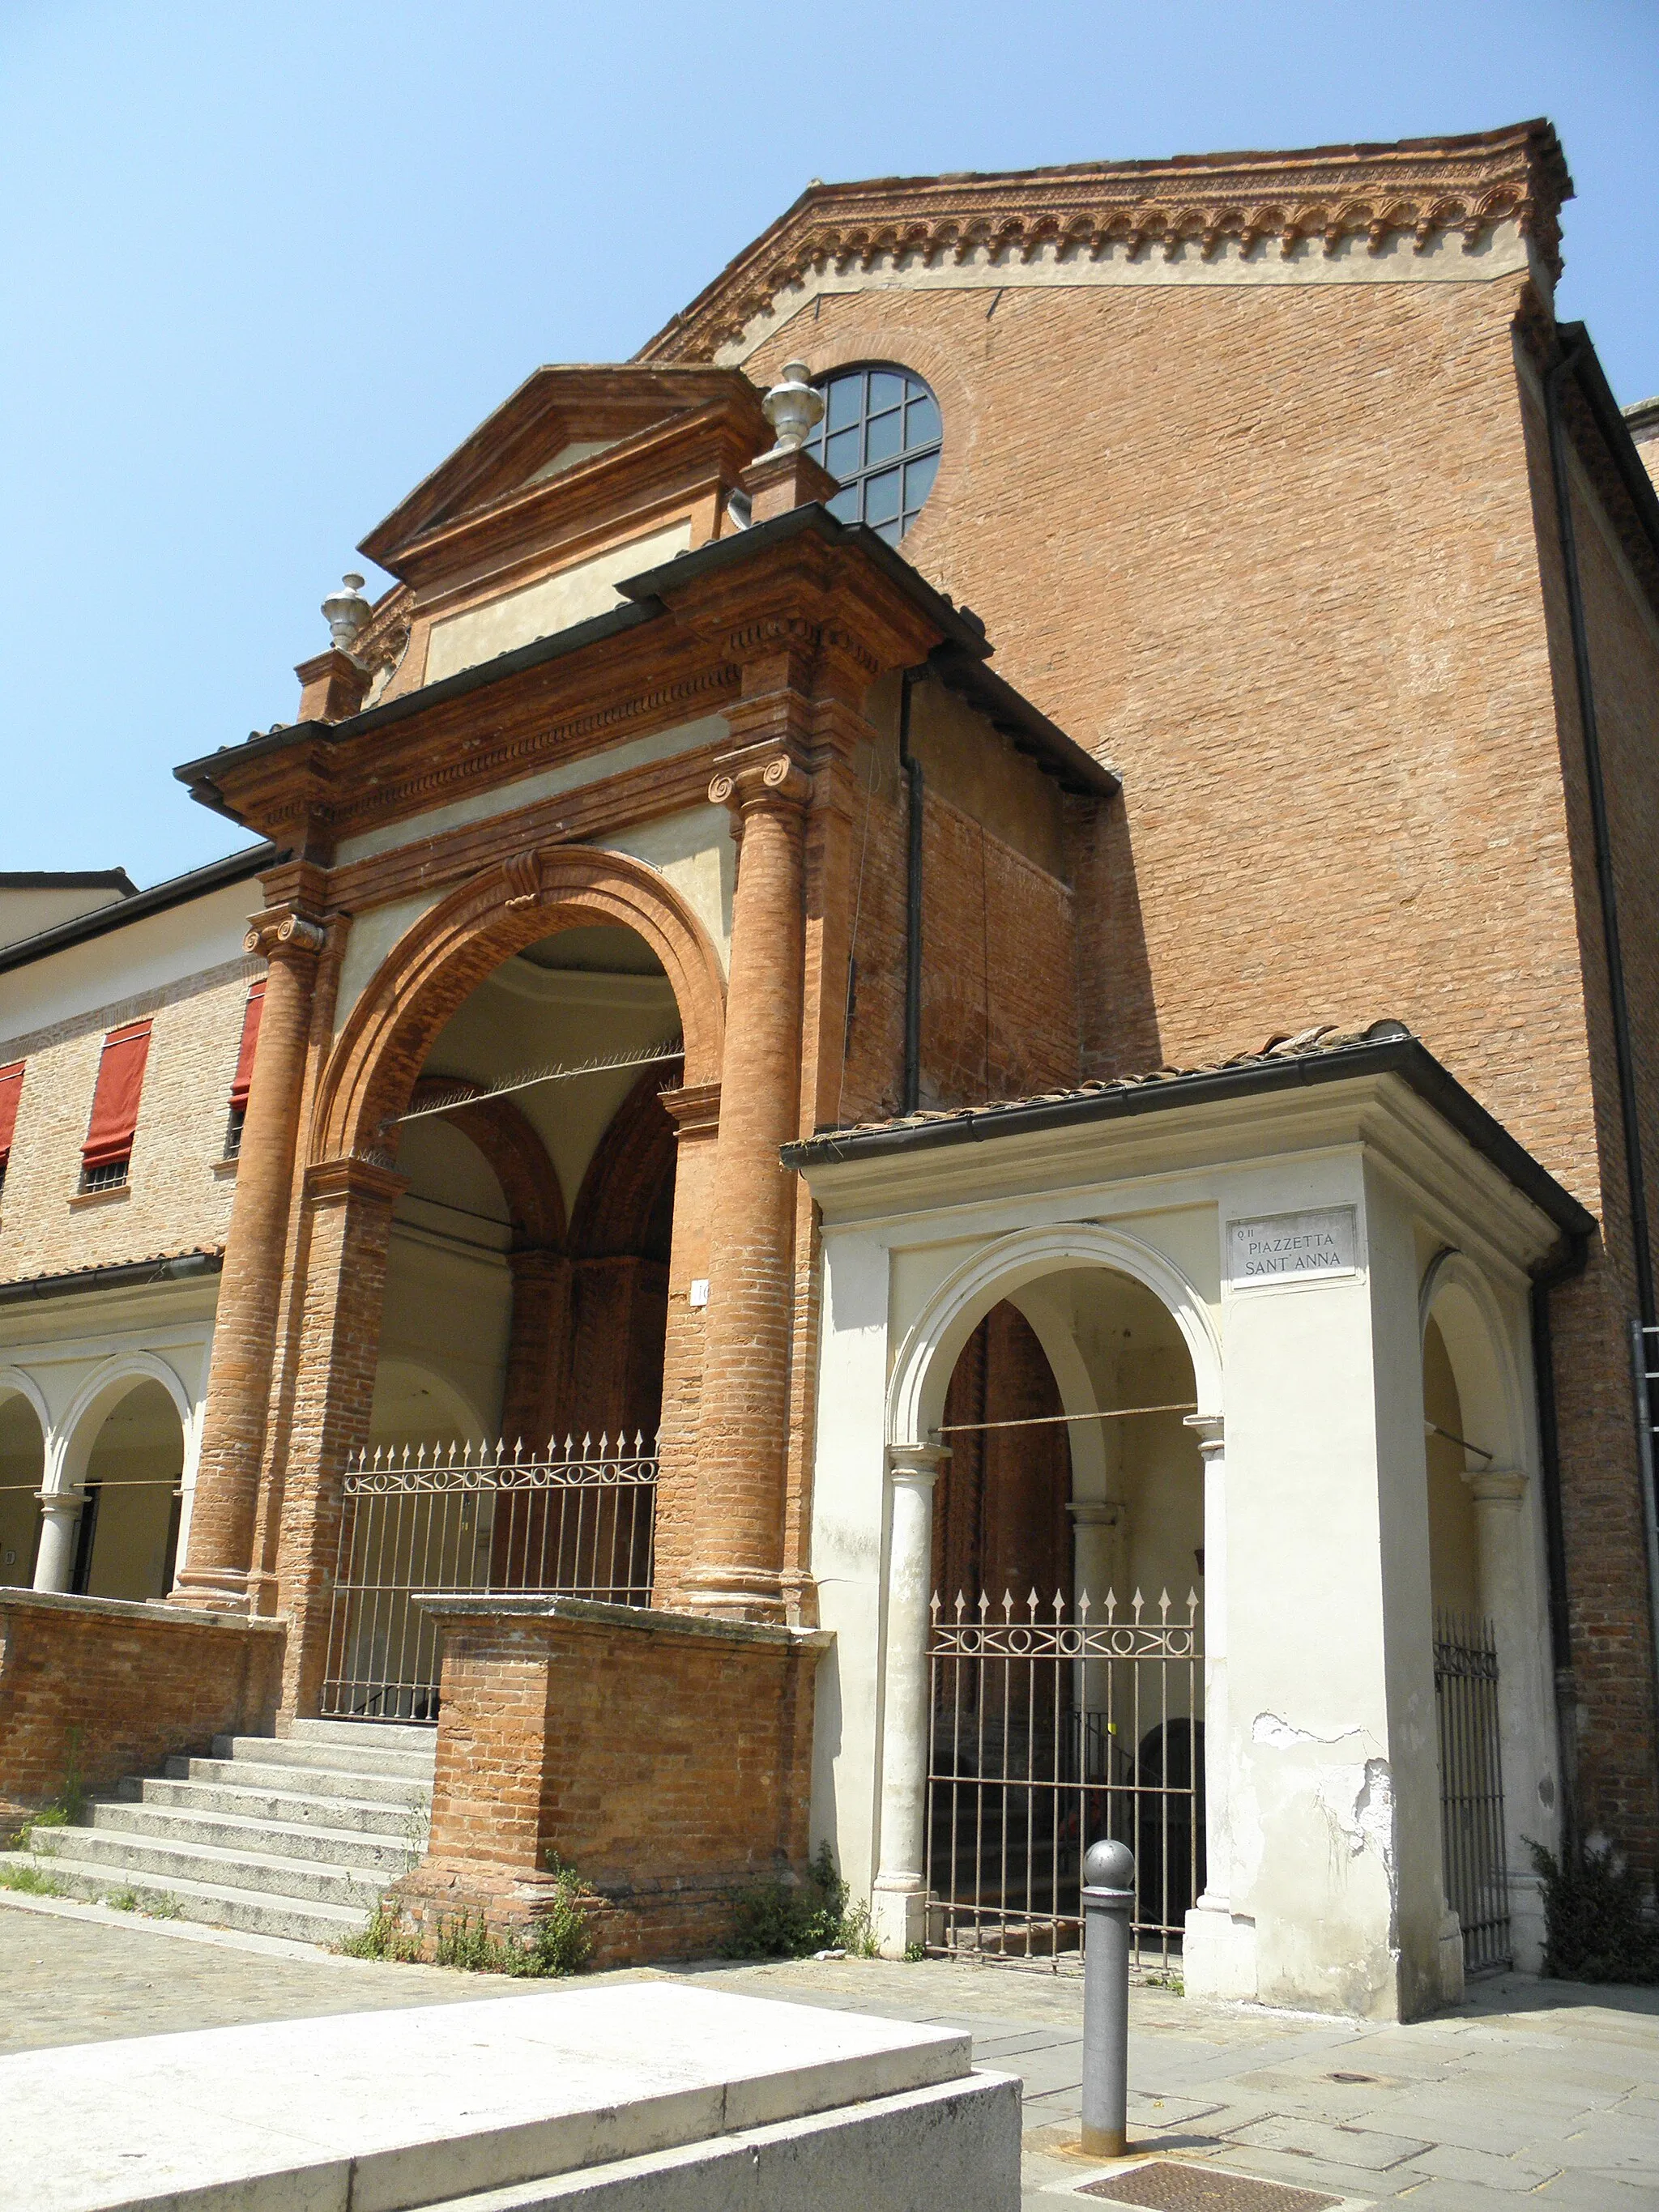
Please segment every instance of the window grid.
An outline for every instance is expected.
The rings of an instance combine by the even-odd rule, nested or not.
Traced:
[[[84,1194],[109,1190],[125,1186],[129,1180],[130,1158],[121,1158],[83,1168],[80,1183],[80,1194]]]
[[[839,483],[842,489],[827,503],[830,512],[843,521],[865,523],[896,546],[917,519],[937,474],[942,442],[942,422],[936,398],[922,380],[900,367],[872,365],[836,373],[819,386],[826,399],[825,416],[806,443],[806,449]]]

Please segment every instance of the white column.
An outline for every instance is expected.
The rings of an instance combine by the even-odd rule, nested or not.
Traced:
[[[176,1585],[178,1567],[188,1559],[188,1543],[204,1423],[205,1399],[195,1402],[182,1425],[183,1458],[179,1485],[180,1504],[179,1525],[174,1550]]]
[[[74,1569],[76,1527],[86,1494],[78,1484],[64,1483],[64,1446],[62,1439],[46,1438],[42,1488],[36,1495],[42,1511],[42,1525],[33,1586],[37,1591],[63,1593],[70,1591]]]
[[[928,1875],[925,1863],[929,1720],[928,1705],[933,1490],[947,1449],[935,1446],[892,1447],[890,1455],[890,1504],[878,1858],[872,1902],[872,1929],[883,1956],[899,1957],[925,1940]]]
[[[1121,1500],[1075,1499],[1066,1507],[1073,1524],[1073,1605],[1079,1608],[1085,1595],[1089,1601],[1089,1623],[1098,1626],[1108,1620],[1107,1598],[1115,1592],[1121,1603],[1127,1507]],[[1107,1658],[1076,1662],[1074,1696],[1079,1712],[1099,1711],[1106,1704],[1105,1686],[1111,1662]]]
[[[1204,1642],[1204,1762],[1206,1802],[1206,1877],[1204,1890],[1186,1918],[1183,1947],[1184,1979],[1195,1994],[1252,1998],[1255,1994],[1254,1929],[1247,1923],[1236,1929],[1231,1906],[1232,1839],[1229,1812],[1231,1765],[1227,1586],[1227,1486],[1224,1421],[1219,1415],[1188,1415],[1183,1425],[1196,1433],[1204,1468],[1204,1588],[1200,1624]]]

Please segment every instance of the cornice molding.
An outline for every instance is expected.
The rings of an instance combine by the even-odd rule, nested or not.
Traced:
[[[1501,223],[1513,221],[1553,277],[1560,274],[1559,208],[1573,190],[1553,126],[1543,119],[1468,137],[1096,165],[1000,174],[884,179],[812,187],[635,357],[644,363],[706,361],[736,345],[784,291],[824,270],[870,270],[884,258],[913,267],[962,266],[979,259],[1017,268],[1048,253],[1092,263],[1109,254],[1213,257],[1223,249],[1291,258],[1307,240],[1332,257],[1358,238],[1374,256],[1406,237],[1419,253],[1454,234],[1472,249]]]

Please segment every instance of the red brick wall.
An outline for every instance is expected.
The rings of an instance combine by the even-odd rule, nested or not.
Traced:
[[[1050,1428],[957,1433],[948,1439],[951,1449],[935,1496],[933,1586],[948,1608],[960,1592],[971,1608],[983,1592],[999,1607],[1006,1591],[1022,1612],[1033,1588],[1046,1609],[1057,1589],[1070,1595],[1073,1580],[1071,1529],[1066,1507],[1071,1490],[1070,1454],[1064,1429]],[[1052,1418],[1062,1410],[1060,1396],[1040,1343],[1019,1310],[1005,1301],[992,1308],[965,1346],[951,1376],[943,1418],[945,1425]]]
[[[277,1704],[284,1637],[281,1623],[207,1617],[179,1609],[0,1589],[0,1828],[15,1824],[58,1798],[72,1758],[86,1790],[106,1792],[127,1774],[155,1773],[171,1754],[206,1753],[215,1735],[268,1731]]]
[[[608,1965],[716,1950],[728,1926],[733,1892],[805,1864],[807,1857],[813,1644],[780,1632],[567,1601],[534,1601],[531,1610],[447,1611],[433,1821],[427,1859],[398,1888],[414,1917],[483,1910],[495,1925],[525,1922],[545,1888],[549,1852],[575,1867],[600,1900],[595,1963]]]

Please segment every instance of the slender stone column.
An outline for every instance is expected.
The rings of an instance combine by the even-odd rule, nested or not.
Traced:
[[[926,1861],[927,1781],[928,1767],[928,1656],[934,1485],[949,1449],[937,1446],[893,1447],[890,1453],[889,1555],[886,1599],[878,1859],[872,1899],[872,1929],[884,1956],[897,1957],[925,1939],[929,1878]]]
[[[175,1600],[224,1607],[247,1605],[261,1460],[270,1401],[313,983],[325,933],[319,924],[288,909],[257,918],[245,941],[247,951],[266,957],[268,970],[253,1070],[238,1162],[236,1187],[216,1310],[204,1432],[191,1516],[187,1560],[177,1577]]]
[[[1480,1609],[1492,1625],[1498,1665],[1498,1698],[1504,1813],[1504,1856],[1510,1880],[1513,1941],[1523,1971],[1537,1972],[1543,1950],[1542,1905],[1526,1841],[1528,1834],[1547,1836],[1556,1799],[1554,1729],[1548,1705],[1548,1677],[1540,1658],[1547,1639],[1547,1617],[1537,1565],[1528,1545],[1529,1519],[1524,1510],[1529,1479],[1520,1470],[1489,1468],[1463,1473],[1475,1510]]]
[[[1107,1620],[1109,1595],[1122,1601],[1121,1570],[1127,1510],[1123,1501],[1105,1499],[1074,1499],[1066,1507],[1073,1525],[1073,1600],[1079,1604],[1085,1595],[1089,1601],[1088,1622],[1096,1626]],[[1087,1713],[1103,1709],[1110,1660],[1082,1658],[1076,1664],[1073,1690],[1079,1710]]]
[[[758,746],[711,783],[710,798],[740,814],[741,845],[734,908],[719,1134],[714,1170],[710,1290],[699,1435],[697,1508],[693,1562],[684,1583],[687,1601],[705,1612],[763,1620],[781,1616],[784,1497],[793,1295],[793,1181],[781,1164],[780,1148],[799,1133],[803,951],[803,820],[811,783],[781,747]]]
[[[61,1487],[63,1448],[60,1442],[55,1449],[49,1443],[41,1489],[36,1495],[43,1516],[33,1585],[37,1591],[63,1593],[70,1590],[75,1559],[76,1526],[86,1493],[77,1484]]]

